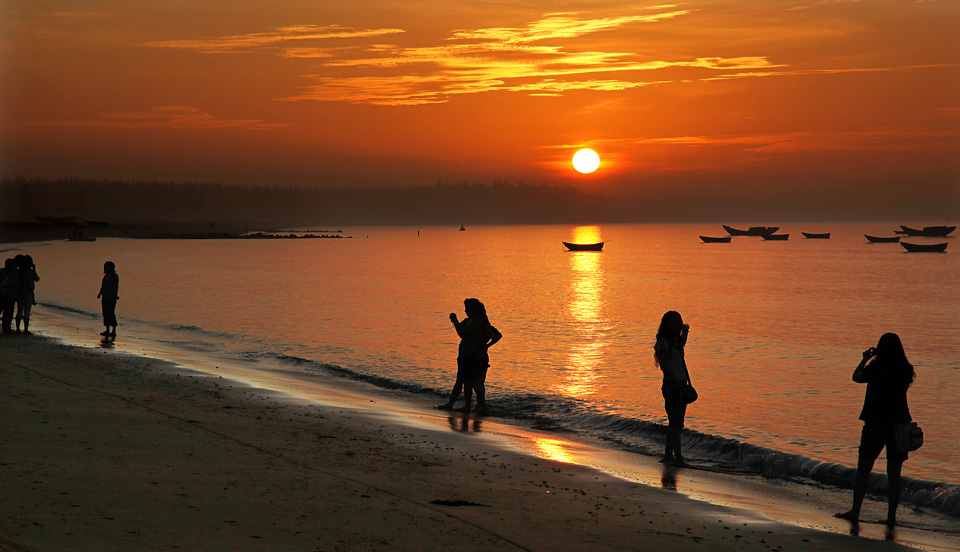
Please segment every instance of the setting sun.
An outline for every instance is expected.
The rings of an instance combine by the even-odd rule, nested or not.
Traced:
[[[581,149],[574,154],[572,161],[573,165],[576,170],[581,173],[592,173],[599,167],[600,159],[597,153],[590,149]]]

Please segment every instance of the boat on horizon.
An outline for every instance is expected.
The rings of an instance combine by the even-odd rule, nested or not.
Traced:
[[[570,251],[601,251],[605,242],[601,242],[589,244],[578,244],[566,242],[562,242],[565,247]]]
[[[899,242],[901,238],[899,236],[891,237],[880,237],[868,235],[864,235],[868,242],[873,243],[895,243]]]
[[[762,234],[762,238],[766,241],[787,241],[790,234],[776,234],[772,233],[763,235]]]
[[[918,244],[900,241],[900,245],[908,252],[945,252],[948,244],[947,243],[931,244]]]
[[[900,225],[901,230],[894,232],[897,234],[905,235],[913,237],[944,237],[948,235],[956,229],[956,226],[948,226],[944,225],[932,226],[926,226],[921,229],[917,229],[903,225]]]
[[[775,226],[752,226],[745,230],[734,228],[724,224],[723,227],[731,236],[763,236],[774,233],[780,228]]]
[[[701,234],[700,239],[705,243],[730,243],[732,238],[730,236],[722,237],[716,237],[702,236]]]
[[[801,232],[804,238],[809,239],[830,239],[831,234],[830,232],[824,233],[815,233]]]

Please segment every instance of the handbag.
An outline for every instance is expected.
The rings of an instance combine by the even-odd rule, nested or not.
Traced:
[[[683,399],[685,404],[690,404],[698,400],[698,394],[691,382],[689,372],[686,365],[685,358],[683,362],[683,367],[687,380],[687,382],[683,389],[682,393]]]
[[[916,422],[911,422],[907,423],[894,425],[894,439],[896,448],[902,452],[908,452],[917,450],[923,445],[923,431]]]

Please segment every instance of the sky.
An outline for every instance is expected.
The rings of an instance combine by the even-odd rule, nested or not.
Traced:
[[[411,186],[447,182],[518,182],[643,195],[718,193],[729,201],[758,195],[849,202],[852,208],[864,197],[919,197],[939,216],[947,204],[955,211],[960,197],[960,0],[696,0],[682,3],[539,0],[268,0],[0,0],[0,159],[2,176],[95,178],[311,186]],[[574,171],[569,160],[583,146],[598,151],[602,166],[589,176]]]

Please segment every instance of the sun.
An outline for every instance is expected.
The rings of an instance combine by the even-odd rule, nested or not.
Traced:
[[[572,160],[573,166],[578,172],[586,174],[594,172],[600,166],[600,159],[597,153],[590,149],[581,149],[575,153]]]

